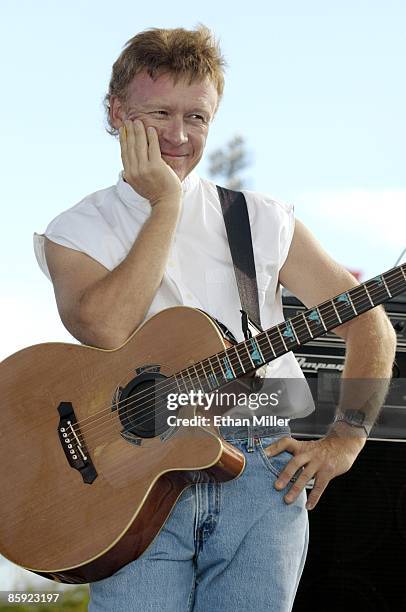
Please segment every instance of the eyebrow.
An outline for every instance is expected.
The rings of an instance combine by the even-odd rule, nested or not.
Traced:
[[[173,110],[169,105],[165,103],[155,102],[148,103],[142,104],[138,107],[130,107],[128,110],[129,114],[134,111],[144,111],[148,110],[152,108],[157,108],[168,111]],[[191,109],[186,111],[186,113],[198,113],[208,115],[210,115],[210,111],[208,108],[196,107],[191,107]]]

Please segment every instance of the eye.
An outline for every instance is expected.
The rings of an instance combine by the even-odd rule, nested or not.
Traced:
[[[163,116],[167,116],[168,114],[168,112],[164,110],[156,110],[149,113],[152,114],[157,115],[162,117]]]
[[[206,123],[206,119],[201,115],[197,114],[192,114],[191,117],[194,118],[195,118],[200,121],[204,123]]]

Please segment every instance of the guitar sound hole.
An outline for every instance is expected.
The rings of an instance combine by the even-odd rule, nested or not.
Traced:
[[[117,407],[120,420],[126,433],[130,433],[134,436],[142,438],[151,438],[160,435],[169,428],[167,418],[169,414],[166,404],[166,394],[159,391],[159,387],[166,378],[158,373],[144,373],[132,379],[120,393],[118,397]]]

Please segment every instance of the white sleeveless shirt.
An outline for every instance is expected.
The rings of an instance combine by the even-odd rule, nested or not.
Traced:
[[[241,327],[240,301],[220,203],[215,184],[192,172],[183,182],[183,201],[182,210],[162,281],[147,313],[147,318],[168,307],[182,305],[202,309],[226,325],[239,342],[244,339]],[[52,220],[43,235],[34,234],[34,248],[37,260],[43,272],[50,278],[44,251],[44,237],[63,246],[86,253],[110,271],[114,269],[127,255],[151,210],[150,203],[124,181],[120,172],[117,184],[91,194]],[[294,230],[293,206],[275,201],[265,194],[243,190],[248,208],[257,276],[261,322],[264,330],[284,321],[280,286],[278,281],[279,271],[287,257]],[[290,352],[269,363],[266,373],[266,377],[305,379],[294,354]],[[308,394],[291,402],[289,417],[303,417],[313,411],[314,405]]]

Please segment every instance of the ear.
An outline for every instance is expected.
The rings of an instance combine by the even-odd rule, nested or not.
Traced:
[[[123,122],[126,116],[125,110],[124,103],[117,95],[111,95],[109,101],[110,108],[109,112],[110,116],[110,121],[114,128],[119,129],[123,124]]]

